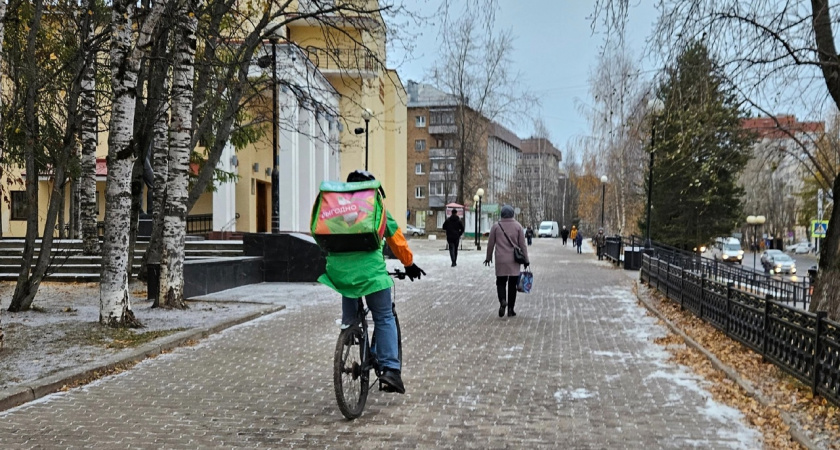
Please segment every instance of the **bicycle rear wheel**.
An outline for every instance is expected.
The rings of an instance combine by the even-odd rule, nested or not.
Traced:
[[[343,415],[348,419],[354,419],[360,416],[365,406],[369,388],[369,368],[364,368],[365,362],[362,357],[365,351],[363,332],[360,327],[354,326],[341,331],[336,346],[334,357],[334,390],[338,406]]]

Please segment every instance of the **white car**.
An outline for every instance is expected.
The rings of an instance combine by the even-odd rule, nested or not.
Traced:
[[[735,263],[742,264],[744,251],[741,248],[740,241],[731,237],[730,239],[724,242],[721,247],[721,259],[725,262]]]
[[[794,246],[793,251],[796,254],[806,254],[811,252],[812,250],[812,245],[808,242],[800,242]]]
[[[406,225],[406,232],[405,234],[413,236],[421,236],[425,235],[425,230],[412,225]]]

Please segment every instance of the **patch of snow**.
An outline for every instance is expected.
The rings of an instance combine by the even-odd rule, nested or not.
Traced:
[[[558,403],[563,403],[569,401],[583,400],[599,396],[597,392],[590,391],[583,388],[576,388],[578,389],[570,390],[562,389],[555,392],[554,397]]]

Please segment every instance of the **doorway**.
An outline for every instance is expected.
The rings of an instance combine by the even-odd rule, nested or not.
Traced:
[[[269,232],[268,222],[269,224],[269,200],[270,184],[262,181],[257,181],[256,192],[257,196],[256,207],[256,232]]]

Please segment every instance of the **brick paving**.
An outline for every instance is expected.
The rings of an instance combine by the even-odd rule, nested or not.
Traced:
[[[418,264],[430,274],[420,282],[397,282],[397,307],[403,331],[405,396],[372,391],[363,417],[349,423],[336,408],[332,383],[332,355],[338,330],[339,304],[335,294],[319,286],[258,285],[238,292],[243,299],[287,304],[287,310],[226,331],[200,343],[142,363],[127,372],[0,413],[0,448],[567,448],[760,448],[761,435],[744,424],[739,412],[714,402],[700,380],[685,368],[666,361],[668,354],[651,340],[666,333],[635,301],[627,275],[589,254],[578,255],[557,240],[537,239],[531,248],[536,292],[518,297],[516,318],[498,319],[493,270],[482,266],[483,252],[462,252],[457,267],[451,269],[441,241],[412,241]]]

